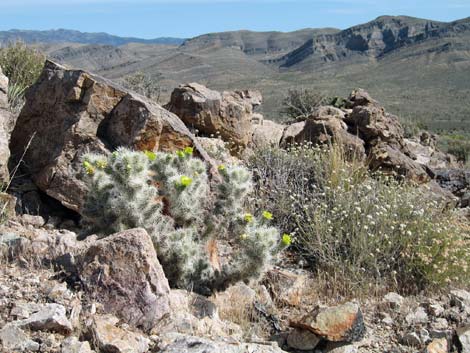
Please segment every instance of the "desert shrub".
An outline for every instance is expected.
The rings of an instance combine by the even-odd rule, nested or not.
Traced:
[[[257,178],[257,206],[271,207],[276,220],[293,234],[296,253],[321,277],[340,278],[346,292],[358,292],[373,286],[378,290],[396,290],[404,292],[416,292],[423,289],[439,288],[451,283],[468,283],[467,267],[470,259],[468,232],[453,213],[432,200],[426,191],[379,174],[370,174],[365,167],[356,161],[348,162],[339,146],[326,149],[305,146],[294,146],[291,150],[267,149],[254,154],[249,163]]]
[[[4,48],[0,49],[0,65],[4,74],[9,78],[9,82],[8,99],[13,108],[21,106],[25,91],[29,87],[37,80],[42,70],[44,64],[45,58],[43,54],[36,50],[27,46],[26,44],[20,41],[10,43],[10,44]]]
[[[470,143],[468,134],[458,133],[448,133],[440,136],[439,140],[440,146],[444,150],[449,153],[452,154],[460,161],[467,164],[470,162]]]
[[[326,103],[326,97],[320,93],[314,90],[310,89],[289,89],[285,98],[282,103],[282,108],[281,113],[285,114],[288,118],[294,121],[299,121],[306,120],[314,111],[318,107]]]
[[[162,89],[158,82],[155,78],[145,74],[141,72],[134,73],[136,74],[129,75],[124,78],[123,83],[125,87],[134,91],[144,96],[157,102],[157,104],[160,100],[162,92]]]
[[[209,182],[206,163],[192,156],[192,147],[173,153],[136,152],[122,148],[108,156],[89,154],[84,156],[84,165],[89,191],[82,211],[84,224],[91,231],[108,234],[135,227],[144,227],[152,237],[160,260],[170,283],[176,287],[191,289],[203,294],[222,289],[241,280],[259,277],[276,254],[290,242],[289,236],[280,237],[278,229],[271,225],[271,214],[265,210],[257,216],[244,212],[244,204],[252,188],[251,174],[243,166],[219,166],[220,180],[213,185]]]

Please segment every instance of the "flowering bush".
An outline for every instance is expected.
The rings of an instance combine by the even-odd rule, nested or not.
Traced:
[[[290,244],[271,223],[273,215],[266,210],[256,217],[254,212],[248,216],[244,208],[246,198],[252,190],[252,176],[245,167],[227,165],[219,169],[221,180],[211,186],[205,162],[192,157],[193,149],[189,148],[173,153],[136,152],[121,148],[109,156],[90,154],[83,156],[84,177],[90,188],[82,211],[83,221],[89,231],[108,234],[136,227],[144,227],[153,238],[159,259],[171,284],[177,287],[191,289],[203,294],[209,294],[214,290],[220,290],[239,281],[259,277],[276,254]]]
[[[321,149],[305,145],[293,147],[289,150],[272,149],[259,151],[249,162],[257,177],[258,206],[271,209],[277,221],[286,229],[290,229],[294,235],[294,245],[300,256],[319,274],[327,274],[329,278],[341,278],[347,291],[368,288],[373,284],[377,289],[414,292],[427,288],[437,288],[451,283],[468,282],[468,266],[470,258],[469,232],[451,210],[444,209],[426,190],[377,174],[371,175],[361,163],[354,161],[346,162],[340,147],[334,146],[330,149]]]

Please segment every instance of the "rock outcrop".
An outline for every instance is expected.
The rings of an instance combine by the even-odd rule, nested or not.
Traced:
[[[140,96],[126,90],[103,78],[78,70],[68,69],[48,60],[39,79],[27,92],[25,106],[21,112],[11,138],[10,147],[14,162],[21,156],[28,142],[32,138],[31,144],[24,158],[24,164],[38,187],[48,195],[56,199],[69,209],[79,211],[84,199],[85,186],[80,179],[82,154],[88,152],[108,153],[120,145],[140,150],[174,150],[194,145],[196,153],[209,161],[210,159],[196,139],[177,116]]]
[[[196,83],[182,85],[174,90],[171,96],[171,102],[165,107],[170,111],[177,115],[188,127],[196,129],[205,136],[216,135],[221,137],[222,139],[235,145],[244,148],[252,141],[253,127],[252,120],[254,116],[254,107],[260,105],[262,101],[261,93],[254,91],[246,91],[220,92],[209,89]]]
[[[8,88],[8,78],[5,76],[0,67],[0,183],[5,183],[9,181],[8,160],[9,162],[10,152],[9,147],[10,127],[12,118],[12,114],[8,111],[8,100],[7,96]]]
[[[91,245],[78,261],[78,275],[84,286],[85,292],[92,298],[103,305],[105,312],[117,316],[125,321],[129,325],[149,331],[164,317],[168,315],[170,310],[169,303],[169,285],[158,259],[151,238],[144,229],[133,229],[114,234],[99,240]]]

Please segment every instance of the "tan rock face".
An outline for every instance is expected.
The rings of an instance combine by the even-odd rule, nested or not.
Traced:
[[[264,119],[261,125],[255,125],[253,132],[252,141],[253,147],[274,146],[279,146],[284,132],[285,126],[269,120]]]
[[[158,259],[151,238],[144,229],[132,229],[123,232],[111,235],[92,244],[78,260],[78,273],[88,295],[95,300],[103,304],[105,311],[121,318],[130,325],[149,331],[164,317],[169,314],[170,309],[169,302],[169,285]]]
[[[68,208],[79,211],[85,195],[85,186],[80,179],[81,167],[81,155],[87,152],[108,153],[120,145],[139,150],[169,150],[180,149],[191,145],[195,147],[196,152],[204,158],[209,158],[197,141],[178,117],[159,106],[100,77],[92,75],[80,70],[71,70],[52,62],[48,61],[41,76],[37,82],[27,93],[25,106],[21,112],[11,138],[10,148],[15,159],[21,156],[30,138],[34,135],[31,145],[25,156],[25,164],[39,188]]]
[[[434,339],[431,343],[429,343],[425,350],[425,353],[447,353],[448,351],[448,342],[446,338],[442,338],[438,339]]]
[[[205,135],[218,134],[224,141],[231,142],[238,146],[246,147],[251,141],[253,130],[252,120],[253,118],[253,108],[261,103],[262,99],[260,93],[256,91],[243,91],[225,92],[221,93],[209,89],[196,83],[182,85],[173,91],[170,103],[165,107],[169,110],[179,116],[188,127],[197,129]]]
[[[401,151],[395,147],[384,143],[380,143],[370,149],[369,154],[370,168],[374,170],[380,170],[386,173],[403,176],[410,180],[420,183],[426,182],[430,180],[429,176],[421,165],[406,155]]]
[[[336,307],[322,308],[318,307],[299,321],[291,323],[291,326],[307,330],[329,341],[336,342],[350,342],[359,341],[365,335],[365,327],[362,313],[358,304],[352,303],[347,303]]]
[[[107,316],[98,316],[94,318],[91,330],[91,334],[96,345],[100,352],[109,353],[143,353],[148,351],[149,347],[149,340],[146,338],[138,334],[125,329],[123,329],[117,326],[119,320],[115,317],[109,315]]]

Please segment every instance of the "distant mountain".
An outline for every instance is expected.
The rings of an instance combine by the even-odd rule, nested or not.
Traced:
[[[185,41],[182,46],[182,50],[217,48],[232,48],[241,50],[248,55],[274,56],[275,57],[295,49],[302,45],[310,38],[314,36],[332,34],[340,32],[340,29],[330,28],[323,29],[306,29],[290,32],[257,32],[244,30],[228,32],[205,34]]]
[[[87,44],[96,44],[118,46],[130,43],[157,44],[178,45],[184,42],[184,39],[166,37],[151,39],[145,39],[129,37],[121,37],[104,33],[88,33],[72,30],[62,29],[41,31],[29,30],[21,30],[14,29],[7,31],[0,31],[0,43],[6,43],[20,39],[21,40],[29,44],[38,43],[61,43],[65,42]]]
[[[311,68],[320,66],[325,63],[339,61],[366,61],[383,58],[388,54],[406,47],[410,47],[431,41],[439,40],[443,41],[459,37],[463,39],[470,51],[470,18],[450,23],[446,23],[403,16],[398,17],[382,16],[371,22],[331,34],[314,35],[301,46],[279,60],[280,66],[286,68],[296,67],[301,68],[307,65]],[[439,48],[440,43],[436,43]]]
[[[372,21],[343,30],[331,28],[319,29],[304,29],[292,32],[269,32],[237,31],[207,34],[185,40],[176,40],[164,46],[160,40],[150,41],[116,37],[103,34],[83,34],[73,31],[32,32],[29,40],[54,60],[95,72],[111,79],[119,80],[125,76],[139,71],[157,79],[163,90],[162,98],[166,100],[175,86],[185,82],[198,82],[218,90],[251,88],[261,90],[264,97],[263,109],[266,117],[281,121],[280,106],[288,88],[312,88],[328,95],[347,95],[353,88],[360,87],[366,89],[392,112],[410,120],[417,121],[434,130],[447,130],[456,129],[470,131],[470,29],[470,18],[447,23],[404,16],[382,16]],[[16,32],[0,32],[0,42],[5,35]]]

